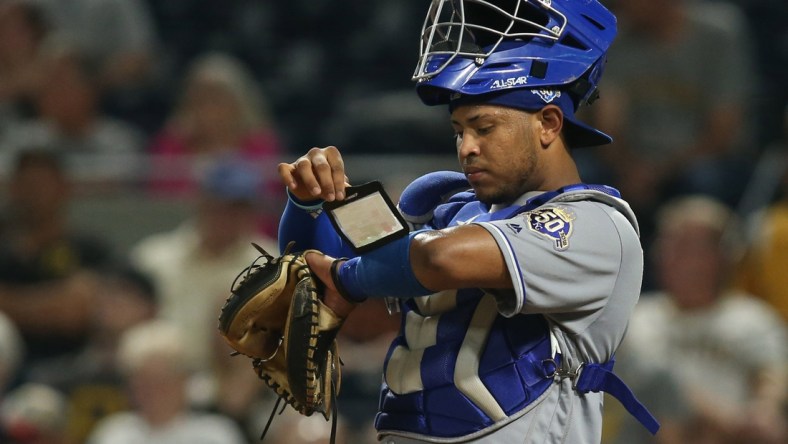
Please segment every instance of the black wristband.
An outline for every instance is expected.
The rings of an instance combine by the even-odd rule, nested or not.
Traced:
[[[330,274],[335,287],[340,295],[347,301],[353,304],[356,304],[364,301],[366,298],[359,300],[351,297],[349,293],[341,282],[339,278],[337,269],[341,263],[348,260],[348,258],[338,258],[333,261],[330,268]]]

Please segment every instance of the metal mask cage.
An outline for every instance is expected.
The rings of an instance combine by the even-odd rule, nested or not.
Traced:
[[[412,79],[416,81],[423,81],[441,73],[457,56],[473,58],[479,65],[495,51],[503,41],[528,41],[534,39],[543,39],[554,42],[560,39],[567,25],[566,16],[552,7],[552,0],[433,0],[429,9],[422,28],[419,60]],[[437,66],[429,66],[435,56],[440,56],[441,63]]]

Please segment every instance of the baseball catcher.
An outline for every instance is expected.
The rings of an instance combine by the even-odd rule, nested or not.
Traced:
[[[263,435],[267,432],[279,404],[283,400],[301,414],[309,416],[318,411],[328,420],[334,411],[334,422],[336,417],[334,400],[340,388],[341,374],[336,335],[344,320],[322,302],[319,296],[319,282],[312,274],[304,259],[305,253],[291,253],[292,242],[280,257],[274,257],[257,245],[252,245],[262,254],[251,265],[241,272],[232,285],[231,294],[222,308],[218,326],[221,336],[237,353],[251,358],[254,371],[279,396]]]
[[[334,338],[345,314],[367,298],[382,298],[401,313],[401,328],[384,359],[379,408],[374,423],[380,441],[395,444],[434,443],[552,443],[597,444],[601,443],[603,394],[610,394],[653,434],[661,426],[613,370],[616,353],[640,294],[644,261],[636,215],[616,189],[605,185],[583,183],[573,150],[612,142],[609,135],[581,121],[575,111],[595,100],[608,49],[616,34],[616,17],[596,0],[432,0],[422,32],[420,58],[413,77],[420,100],[427,105],[448,107],[460,171],[433,172],[415,180],[400,193],[395,216],[387,212],[388,202],[368,186],[349,186],[349,173],[338,147],[313,148],[292,162],[278,164],[279,176],[289,195],[279,227],[280,258],[263,253],[261,264],[248,267],[221,314],[220,329],[232,347],[251,358],[259,375],[285,400],[305,415],[320,410],[328,419],[339,387],[338,358]]]

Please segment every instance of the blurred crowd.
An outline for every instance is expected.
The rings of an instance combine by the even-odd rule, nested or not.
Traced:
[[[245,357],[234,357],[215,332],[218,313],[237,274],[257,257],[251,241],[274,253],[283,191],[276,178],[276,162],[295,157],[313,146],[337,145],[349,156],[454,155],[446,112],[421,105],[411,83],[427,1],[389,0],[293,0],[286,2],[246,0],[0,0],[0,425],[0,444],[240,443],[257,441],[274,402]],[[599,100],[580,115],[614,137],[613,145],[576,152],[584,180],[618,187],[638,214],[647,265],[642,295],[619,355],[617,370],[664,425],[655,439],[644,435],[613,402],[607,403],[604,443],[783,443],[788,441],[787,366],[788,273],[788,4],[783,0],[603,0],[619,17],[619,35],[611,50]],[[344,376],[339,403],[339,442],[370,444],[383,358],[400,321],[376,301],[367,301],[354,312],[339,337]],[[84,196],[130,194],[187,208],[176,226],[144,234],[127,248],[108,235],[79,225],[69,215]],[[331,426],[320,418],[303,418],[288,409],[274,421],[266,442],[325,443]],[[133,232],[136,221],[107,218]]]

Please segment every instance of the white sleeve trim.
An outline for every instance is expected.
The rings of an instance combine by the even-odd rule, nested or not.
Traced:
[[[513,301],[508,297],[497,295],[496,300],[498,304],[498,310],[503,316],[510,317],[520,313],[523,309],[526,298],[526,290],[524,277],[516,255],[508,239],[498,226],[487,222],[477,222],[476,224],[486,229],[495,239],[503,256],[510,274],[515,295]]]

